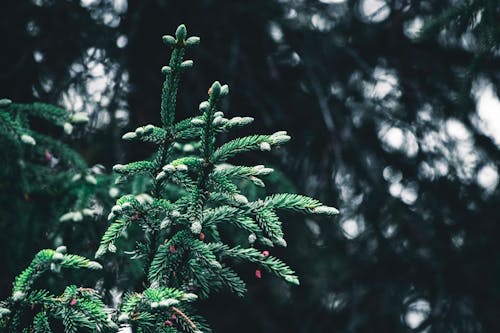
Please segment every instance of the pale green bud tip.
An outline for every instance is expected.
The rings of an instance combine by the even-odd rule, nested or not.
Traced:
[[[172,68],[168,66],[163,66],[161,70],[163,74],[167,74],[172,72]]]
[[[245,196],[241,194],[235,194],[233,197],[236,202],[243,204],[247,204],[249,202],[246,196]]]
[[[181,215],[179,211],[175,210],[173,212],[172,210],[171,216],[175,218],[180,217],[180,215]]]
[[[64,131],[67,135],[70,135],[71,134],[73,130],[73,126],[68,122],[64,123],[63,127]]]
[[[200,37],[195,36],[191,36],[193,37],[189,37],[186,41],[186,43],[188,46],[192,46],[199,45],[200,41]]]
[[[89,261],[87,265],[85,266],[90,269],[99,270],[103,268],[101,264],[95,261]]]
[[[270,151],[271,149],[271,145],[267,142],[263,142],[259,144],[259,147],[261,151]]]
[[[212,122],[213,125],[216,126],[220,125],[224,123],[225,118],[219,117],[215,117],[213,121]]]
[[[132,206],[133,205],[129,202],[124,202],[126,203],[121,204],[121,207],[124,209]]]
[[[171,220],[167,217],[163,219],[160,225],[160,229],[163,229],[167,227],[171,224]]]
[[[191,60],[186,60],[182,62],[180,66],[182,67],[180,68],[189,68],[193,67],[193,61]]]
[[[113,252],[111,253],[115,253],[117,249],[117,248],[114,244],[110,243],[108,246],[108,251]]]
[[[200,111],[205,112],[210,106],[210,105],[208,101],[204,101],[200,103],[199,108]]]
[[[24,134],[22,135],[21,136],[21,141],[25,144],[34,146],[36,143],[35,139],[29,135],[25,134]]]
[[[210,89],[210,94],[215,94],[215,96],[216,96],[220,95],[221,91],[221,86],[219,82],[217,81],[215,81],[212,85]]]
[[[64,255],[63,254],[59,252],[55,252],[52,257],[52,260],[58,262],[62,261],[64,257]]]
[[[132,140],[136,138],[137,137],[136,133],[132,132],[129,132],[125,133],[122,137],[122,139],[127,140]]]
[[[275,243],[280,246],[285,247],[287,246],[287,242],[283,239],[285,238],[279,237],[281,238],[276,239],[276,242]]]
[[[192,119],[191,122],[194,125],[202,125],[204,124],[204,120],[199,118],[194,118],[196,119]]]
[[[270,138],[273,144],[279,144],[288,142],[291,138],[287,133],[286,131],[279,131],[273,134],[272,134]]]
[[[229,88],[227,84],[225,84],[221,86],[220,93],[222,96],[226,96],[229,92]]]
[[[77,112],[71,116],[70,121],[73,123],[85,123],[89,121],[89,119],[88,115],[84,112]]]
[[[73,215],[73,221],[78,222],[78,221],[82,221],[83,220],[83,216],[82,212],[77,211],[79,212],[74,212]]]
[[[118,196],[120,192],[120,190],[119,189],[115,187],[111,187],[108,192],[109,196],[112,198],[114,198]]]
[[[113,166],[113,171],[118,172],[123,172],[125,170],[125,166],[121,164],[117,164]]]
[[[158,308],[159,306],[159,302],[153,302],[150,304],[151,308]]]
[[[239,123],[241,125],[245,125],[249,124],[254,121],[254,118],[252,117],[242,117]]]
[[[248,238],[249,243],[251,244],[255,243],[255,242],[257,238],[255,234],[253,233],[249,235]]]
[[[174,171],[176,168],[175,166],[171,164],[169,164],[165,165],[162,169],[163,171],[170,172]]]
[[[160,171],[162,172],[159,172],[157,176],[154,178],[158,181],[162,179],[166,176],[166,173],[164,171]]]
[[[88,208],[84,208],[83,210],[82,208],[82,212],[84,216],[88,216],[92,217],[93,216],[95,212],[91,209]]]
[[[147,124],[149,125],[144,126],[144,132],[147,134],[152,133],[155,127],[155,126],[151,124]]]
[[[135,130],[135,134],[139,136],[142,136],[144,133],[144,129],[143,127],[139,127]]]
[[[135,198],[141,205],[147,204],[145,203],[149,204],[153,203],[154,199],[149,194],[145,193],[143,193],[136,195]]]
[[[73,182],[77,181],[81,179],[81,174],[75,174],[71,179],[72,183]]]
[[[261,187],[265,187],[265,184],[261,179],[254,176],[250,176],[250,180],[257,186]]]
[[[50,270],[56,273],[59,273],[61,269],[61,266],[60,265],[55,263],[51,263],[50,266]]]
[[[185,293],[183,296],[183,300],[188,301],[193,301],[197,299],[199,297],[196,294],[192,293]]]
[[[1,319],[4,315],[8,315],[12,312],[9,309],[5,308],[1,307],[3,308],[0,308],[0,317]]]
[[[339,210],[333,207],[327,206],[318,206],[312,210],[312,212],[318,214],[335,215],[339,214]]]
[[[183,147],[183,151],[186,152],[192,152],[196,149],[195,148],[192,144],[185,144]]]
[[[177,169],[175,170],[182,171],[186,171],[188,170],[188,166],[184,164],[180,164],[175,167]]]
[[[90,184],[95,185],[97,184],[97,180],[94,176],[89,174],[85,176],[85,181]]]
[[[59,253],[62,253],[63,254],[67,252],[67,250],[66,246],[60,246],[58,247],[57,247],[55,251]]]
[[[60,222],[68,221],[73,219],[74,213],[75,212],[70,212],[63,214],[59,219]]]
[[[222,265],[216,260],[212,260],[210,263],[212,267],[214,267],[218,269],[222,269]]]
[[[12,296],[12,299],[15,301],[19,301],[23,299],[24,299],[25,295],[22,291],[15,291]]]
[[[286,281],[292,284],[296,285],[300,285],[300,283],[298,277],[289,275],[285,276],[285,281]]]
[[[122,211],[122,207],[119,205],[115,205],[111,208],[111,212],[114,213],[120,213]]]
[[[13,102],[9,99],[3,98],[5,99],[0,99],[0,107],[7,106]]]
[[[191,224],[190,229],[193,234],[199,234],[202,230],[202,226],[200,222],[198,221],[196,221]]]
[[[106,247],[100,246],[96,252],[95,256],[93,257],[97,258],[101,257],[106,251]]]
[[[180,24],[177,29],[175,34],[178,41],[184,41],[186,38],[187,34],[187,30],[185,25],[184,24]]]
[[[115,216],[116,215],[112,212],[110,212],[107,218],[108,220],[112,220]]]
[[[163,308],[169,307],[175,305],[179,303],[180,302],[176,299],[172,298],[168,298],[168,299],[161,300],[159,303],[159,306]]]
[[[173,46],[176,42],[175,37],[174,37],[170,35],[164,35],[163,37],[162,35],[162,40],[165,44]]]

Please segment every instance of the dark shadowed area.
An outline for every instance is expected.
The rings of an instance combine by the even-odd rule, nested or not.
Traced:
[[[241,268],[249,290],[245,299],[222,292],[200,306],[215,332],[500,332],[499,308],[500,300],[500,99],[500,3],[496,0],[191,0],[179,1],[157,0],[3,0],[0,4],[0,95],[16,102],[45,102],[90,115],[90,123],[67,136],[60,129],[33,124],[76,147],[91,166],[99,164],[98,172],[111,173],[112,165],[146,157],[153,151],[121,140],[122,134],[141,125],[159,122],[160,93],[163,76],[159,69],[168,62],[169,52],[160,37],[175,30],[178,24],[185,23],[190,35],[201,36],[201,46],[188,53],[195,65],[183,78],[177,113],[179,119],[194,115],[214,79],[231,86],[224,110],[228,116],[253,116],[255,120],[252,132],[272,133],[284,129],[293,137],[291,143],[269,154],[247,154],[249,164],[264,160],[281,172],[270,188],[304,193],[340,209],[341,214],[333,218],[309,218],[289,213],[284,226],[288,247],[272,254],[285,259],[301,278],[301,286],[292,286],[268,276],[256,280],[252,268]],[[78,254],[93,256],[106,225],[107,206],[91,221],[60,225],[58,219],[67,203],[63,194],[26,196],[10,178],[8,156],[0,155],[0,231],[0,300],[10,295],[13,278],[24,268],[39,249],[56,245],[62,238]],[[106,272],[120,275],[120,286],[109,286],[110,277],[95,275],[84,277],[89,286],[101,283],[108,299],[134,282],[134,269],[129,272]]]

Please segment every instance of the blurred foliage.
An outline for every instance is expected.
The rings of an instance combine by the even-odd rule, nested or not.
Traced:
[[[36,100],[58,104],[71,110],[89,112],[90,122],[85,131],[76,131],[72,136],[89,164],[102,163],[107,167],[118,162],[143,158],[152,152],[133,145],[121,145],[120,134],[143,123],[157,122],[161,76],[157,74],[165,60],[159,36],[185,21],[195,35],[204,35],[202,46],[192,55],[198,69],[189,73],[181,84],[189,94],[179,96],[180,119],[193,112],[214,76],[233,87],[226,109],[255,118],[259,133],[286,128],[295,141],[272,157],[270,162],[283,171],[296,188],[325,202],[339,203],[342,214],[338,223],[327,225],[300,219],[284,227],[291,246],[286,253],[277,253],[296,270],[303,283],[300,288],[292,288],[273,280],[260,280],[249,286],[249,298],[244,302],[226,294],[206,305],[205,312],[216,333],[238,329],[243,332],[379,332],[494,332],[500,330],[496,307],[500,302],[500,249],[495,237],[500,231],[498,169],[500,156],[499,111],[500,49],[500,4],[495,0],[351,0],[288,0],[274,1],[214,0],[168,1],[84,0],[80,1],[44,0],[23,1],[7,0],[0,3],[0,28],[4,39],[0,56],[0,94],[15,101],[30,102]],[[9,292],[11,280],[41,247],[30,240],[44,238],[44,231],[27,225],[38,226],[56,215],[46,204],[28,216],[29,209],[2,199],[2,210],[9,212],[2,237],[2,253],[9,253],[7,270],[1,274],[0,297]],[[34,234],[25,240],[19,236],[15,252],[7,240],[27,229]],[[92,225],[103,230],[102,220]],[[12,201],[24,199],[13,193]]]

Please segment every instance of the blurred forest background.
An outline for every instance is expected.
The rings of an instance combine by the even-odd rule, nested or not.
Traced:
[[[265,159],[283,174],[275,183],[315,197],[342,210],[338,219],[319,221],[290,214],[285,229],[289,248],[277,251],[301,276],[301,287],[292,287],[273,279],[254,280],[248,271],[249,293],[245,300],[223,293],[201,307],[216,332],[500,332],[500,208],[499,172],[500,152],[500,6],[499,0],[146,0],[4,0],[0,2],[0,95],[16,102],[42,101],[90,114],[91,122],[68,137],[52,126],[39,128],[76,146],[96,173],[110,174],[112,165],[146,157],[150,154],[120,140],[123,133],[140,125],[159,122],[161,67],[168,61],[168,51],[161,42],[161,36],[174,30],[179,23],[185,23],[191,35],[201,36],[201,46],[189,54],[196,66],[183,78],[178,115],[183,118],[194,113],[213,79],[229,84],[231,92],[224,112],[229,116],[240,115],[256,117],[252,132],[288,131],[294,141]],[[0,299],[9,295],[12,281],[40,248],[53,247],[62,237],[72,253],[93,256],[106,224],[107,207],[93,220],[59,223],[59,216],[68,210],[66,195],[61,189],[27,195],[16,185],[16,177],[3,174],[0,183]],[[7,157],[0,161],[1,169],[18,162]],[[119,272],[125,287],[130,273]],[[264,155],[248,156],[250,162],[260,160]]]

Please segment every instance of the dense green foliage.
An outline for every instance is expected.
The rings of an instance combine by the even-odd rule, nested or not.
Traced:
[[[500,163],[497,111],[499,91],[500,3],[496,0],[185,0],[126,1],[122,0],[8,0],[0,2],[0,29],[4,37],[0,59],[0,95],[21,103],[39,101],[60,105],[73,112],[87,112],[89,124],[62,138],[60,127],[33,127],[73,145],[91,165],[102,162],[108,172],[113,164],[147,159],[157,146],[120,140],[122,134],[142,124],[161,124],[157,100],[162,77],[155,71],[165,63],[164,50],[158,37],[184,20],[192,32],[203,36],[203,43],[189,52],[196,61],[196,70],[186,72],[178,99],[177,119],[191,118],[214,76],[231,85],[231,93],[223,99],[222,109],[229,118],[237,114],[254,117],[253,127],[257,133],[272,133],[284,127],[294,139],[292,145],[266,153],[267,164],[276,170],[265,177],[268,193],[297,192],[338,204],[342,213],[336,223],[321,223],[317,217],[304,217],[283,210],[283,230],[289,243],[287,248],[274,247],[271,253],[287,262],[300,276],[301,287],[291,287],[279,279],[248,279],[245,301],[224,292],[196,303],[216,332],[367,332],[499,332],[497,306],[500,302],[500,247],[495,236],[500,233],[498,170]],[[102,175],[95,175],[99,183],[94,218],[58,223],[59,216],[74,210],[75,196],[64,195],[64,186],[54,188],[62,191],[26,196],[21,192],[2,190],[0,225],[5,232],[0,235],[0,299],[10,296],[12,282],[41,248],[55,248],[63,242],[71,253],[92,257],[107,226],[106,216],[117,197],[110,197]],[[109,305],[128,285],[143,291],[142,260],[130,261],[127,255],[119,251],[103,259],[104,270],[90,274],[84,270],[67,280],[74,284],[96,287]],[[147,173],[113,187],[112,194],[129,193],[136,195],[148,190]],[[133,223],[115,245],[131,251],[144,232]],[[259,150],[235,158],[234,164],[259,165],[263,155]],[[253,265],[232,266],[243,278],[255,275]],[[267,194],[258,187],[245,187],[250,201]],[[57,287],[56,275],[48,274],[45,282]],[[20,184],[15,176],[0,180]],[[245,126],[237,134],[251,135]],[[224,142],[231,133],[219,133]]]
[[[143,232],[133,251],[128,252],[132,260],[143,259],[144,283],[145,290],[135,291],[133,286],[128,286],[128,292],[116,309],[105,307],[96,290],[70,285],[59,298],[42,289],[32,290],[35,280],[46,271],[58,272],[63,268],[83,268],[102,269],[101,264],[78,256],[65,254],[66,247],[40,251],[26,270],[16,277],[11,295],[1,306],[0,328],[9,332],[52,332],[51,323],[55,318],[61,320],[65,333],[73,333],[81,329],[92,331],[117,331],[120,324],[136,332],[211,332],[203,318],[196,316],[189,304],[200,296],[205,299],[214,291],[228,289],[240,296],[246,292],[245,282],[230,266],[231,262],[249,262],[256,267],[255,278],[262,279],[262,269],[282,278],[289,283],[299,285],[299,280],[292,269],[267,250],[260,251],[256,247],[287,246],[277,209],[286,209],[312,214],[337,215],[338,210],[309,197],[291,193],[277,194],[251,201],[241,192],[241,182],[246,181],[256,186],[265,187],[265,182],[257,176],[266,176],[275,170],[262,165],[250,166],[233,165],[228,163],[231,158],[245,152],[258,150],[269,151],[273,147],[287,142],[291,139],[284,130],[270,135],[254,135],[239,137],[219,145],[216,135],[250,124],[254,119],[250,117],[225,118],[220,105],[229,92],[228,86],[215,81],[208,90],[209,98],[198,105],[202,115],[175,122],[177,93],[181,74],[193,65],[193,60],[183,60],[186,49],[199,43],[200,37],[187,37],[187,28],[183,24],[177,28],[175,36],[165,35],[162,40],[172,48],[172,55],[168,66],[161,68],[165,76],[161,100],[161,127],[146,125],[124,135],[124,139],[154,143],[159,147],[151,159],[114,165],[113,170],[121,176],[116,182],[125,182],[127,178],[142,175],[141,181],[145,183],[145,193],[121,195],[112,208],[108,218],[112,222],[104,234],[95,256],[99,258],[109,252],[117,252],[116,240],[125,235],[130,225],[137,225]],[[2,100],[5,138],[31,146],[37,146],[36,138],[40,141],[41,149],[50,149],[70,161],[78,161],[81,172],[86,166],[78,154],[56,141],[49,145],[28,129],[27,122],[19,116],[20,111],[31,110],[29,106],[12,104],[9,100]],[[67,119],[67,112],[47,105],[34,104],[34,112],[58,124]],[[69,211],[58,220],[78,222],[85,216],[95,214],[91,209],[76,206],[82,210]],[[241,245],[227,245],[238,243],[238,229],[242,230],[247,240]],[[93,175],[85,175],[86,182],[97,186],[97,181]],[[71,117],[72,121],[88,121],[86,117],[78,114]],[[85,185],[80,187],[87,199],[91,193]],[[77,181],[82,174],[77,172],[70,180]],[[31,182],[45,183],[36,177]],[[65,128],[71,128],[70,123],[64,123]],[[37,171],[36,176],[44,175]]]

